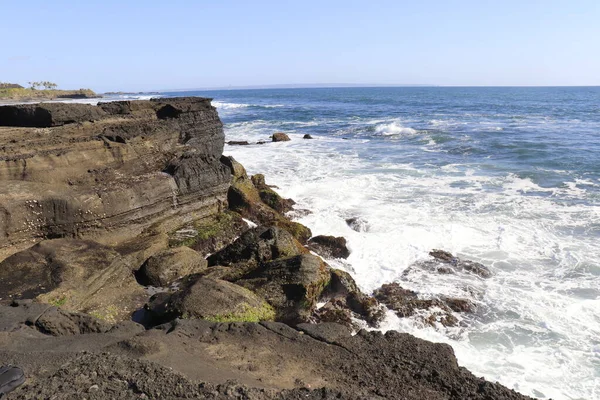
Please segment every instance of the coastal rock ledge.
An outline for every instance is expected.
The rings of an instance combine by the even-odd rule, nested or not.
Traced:
[[[451,346],[424,341],[406,333],[370,331],[360,328],[377,327],[387,311],[376,298],[363,292],[348,272],[332,268],[312,250],[327,258],[348,257],[345,239],[318,235],[284,215],[296,204],[279,196],[260,174],[250,176],[235,159],[223,156],[224,129],[210,98],[176,98],[102,103],[96,106],[81,104],[35,104],[0,106],[0,364],[16,364],[24,370],[27,382],[8,395],[10,399],[186,399],[289,399],[522,400],[528,398],[477,376],[459,366]],[[418,295],[391,283],[375,294],[399,314],[425,305]],[[448,253],[436,251],[433,260],[417,267],[483,274],[476,263],[458,260]]]
[[[224,144],[222,124],[209,98],[176,98],[163,100],[107,102],[98,105],[51,103],[2,106],[0,111],[0,260],[43,239],[73,237],[91,238],[105,244],[113,244],[133,238],[153,224],[181,225],[184,220],[215,214],[224,208],[231,177],[229,168],[220,162]]]

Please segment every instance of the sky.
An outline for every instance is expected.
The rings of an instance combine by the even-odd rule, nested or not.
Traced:
[[[126,0],[0,0],[0,81],[25,84],[29,81],[51,81],[66,89],[88,87],[98,91],[141,91],[286,84],[418,84],[472,86],[600,85],[600,0],[420,0],[368,0],[237,1],[229,0]]]

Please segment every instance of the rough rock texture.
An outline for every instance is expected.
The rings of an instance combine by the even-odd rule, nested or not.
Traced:
[[[227,197],[230,209],[239,213],[246,218],[266,226],[274,225],[285,229],[293,235],[300,243],[305,243],[312,235],[310,229],[303,225],[296,222],[291,221],[273,208],[272,205],[285,203],[290,204],[288,200],[281,199],[281,198],[269,201],[270,205],[265,203],[262,199],[259,190],[248,176],[243,166],[236,161],[231,157],[223,157],[222,162],[230,167],[231,174],[233,175],[233,181],[228,193]],[[269,198],[273,195],[269,193]]]
[[[476,275],[482,278],[489,278],[492,274],[488,268],[482,264],[469,260],[463,260],[454,256],[450,253],[442,250],[433,250],[428,254],[434,259],[430,260],[420,261],[410,266],[405,270],[404,275],[408,274],[415,268],[428,270],[442,274],[453,274],[457,272],[467,272],[465,273]]]
[[[352,277],[348,272],[337,269],[331,269],[329,283],[321,295],[320,301],[326,303],[314,312],[312,319],[315,322],[337,322],[352,328],[358,328],[354,320],[361,319],[367,322],[371,326],[378,327],[380,323],[385,317],[385,310],[374,297],[364,294],[360,289]]]
[[[231,243],[244,232],[249,229],[248,223],[237,213],[232,211],[227,210],[210,217],[197,220],[180,227],[176,230],[169,233],[169,243],[170,247],[189,246],[205,257],[223,248]]]
[[[284,199],[275,192],[270,186],[265,183],[265,179],[264,175],[260,174],[256,174],[251,177],[251,181],[258,191],[260,199],[266,204],[273,209],[280,213],[285,213],[292,210],[295,203],[292,199]]]
[[[116,251],[90,240],[55,239],[41,242],[27,250],[14,254],[0,263],[0,293],[2,298],[21,299],[37,299],[43,302],[59,305],[67,310],[91,313],[112,322],[129,317],[138,308],[143,304],[145,297],[144,291],[136,281],[130,266]]]
[[[68,237],[89,238],[108,244],[118,244],[135,237],[148,227],[166,232],[190,221],[213,215],[224,208],[231,175],[230,170],[220,162],[224,143],[222,124],[209,98],[174,98],[145,101],[122,101],[92,105],[52,103],[0,106],[0,260],[43,239]]]
[[[178,279],[184,276],[200,272],[207,268],[207,261],[197,252],[185,246],[165,250],[152,256],[145,262],[137,273],[138,281],[142,284],[156,286],[168,286]]]
[[[32,327],[43,334],[57,336],[105,332],[109,330],[111,326],[104,321],[95,318],[87,314],[75,313],[50,305],[28,301],[14,301],[10,307],[0,307],[0,332],[12,332],[17,331],[25,327]]]
[[[473,312],[476,308],[471,302],[465,299],[449,298],[445,297],[431,298],[426,299],[420,298],[416,292],[402,288],[397,282],[383,285],[373,293],[374,297],[396,313],[400,318],[416,315],[419,311],[430,310],[434,311],[422,315],[424,322],[428,324],[433,325],[440,323],[445,326],[456,326],[459,321],[451,312]]]
[[[308,321],[323,291],[330,279],[329,268],[320,258],[309,253],[296,256],[278,259],[263,264],[235,282],[252,290],[265,299],[276,309],[276,320],[292,324]]]
[[[240,286],[223,280],[201,277],[188,283],[185,287],[166,299],[164,303],[159,305],[152,311],[163,319],[168,316],[167,321],[176,317],[187,318],[198,318],[221,322],[230,322],[234,321],[255,322],[272,320],[276,317],[272,307],[251,291]]]
[[[59,336],[46,335],[21,322],[28,311],[21,307],[8,307],[12,311],[0,323],[21,327],[0,333],[0,358],[6,363],[18,364],[25,370],[27,382],[10,395],[11,399],[28,399],[51,398],[60,399],[83,398],[93,399],[114,398],[132,399],[147,398],[272,399],[377,399],[524,400],[528,398],[502,386],[478,378],[457,364],[452,350],[448,345],[431,343],[406,334],[391,331],[385,334],[361,331],[353,337],[347,328],[337,324],[301,324],[297,330],[281,323],[214,323],[203,320],[178,320],[147,331],[133,325],[118,325],[106,332]]]
[[[272,135],[272,141],[274,142],[289,141],[291,140],[288,135],[282,132],[277,132]]]
[[[280,258],[303,254],[309,252],[292,235],[285,230],[277,227],[259,227],[247,231],[231,244],[218,252],[208,257],[208,262],[210,266],[219,265],[234,265],[243,270],[251,269],[264,262]]]
[[[342,237],[338,237],[321,235],[310,238],[307,244],[309,248],[324,257],[338,258],[342,258],[346,259],[350,254],[346,244],[346,239]]]

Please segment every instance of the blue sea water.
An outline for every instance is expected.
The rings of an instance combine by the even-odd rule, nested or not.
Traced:
[[[225,126],[227,140],[267,141],[276,130],[289,133],[291,142],[244,146],[226,146],[225,153],[238,159],[250,173],[264,173],[268,183],[277,185],[282,195],[296,199],[298,208],[313,212],[295,216],[315,233],[347,237],[352,254],[347,260],[327,260],[333,265],[350,271],[363,289],[370,292],[384,283],[395,281],[428,297],[440,294],[471,299],[479,309],[474,315],[456,315],[462,321],[458,327],[428,326],[419,318],[400,319],[390,312],[382,329],[399,329],[427,339],[452,344],[460,364],[481,375],[534,397],[561,399],[600,399],[600,87],[522,88],[466,88],[400,87],[240,90],[167,93],[163,95],[195,95],[212,97]],[[467,274],[441,275],[408,267],[416,261],[427,259],[430,249],[444,249],[465,258],[480,261],[491,269],[493,277],[486,280]],[[358,216],[362,228],[353,231],[344,220]],[[304,133],[312,135],[314,140],[302,140]]]

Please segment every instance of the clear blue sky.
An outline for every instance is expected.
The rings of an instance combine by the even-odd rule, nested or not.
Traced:
[[[297,83],[351,83],[473,85],[600,85],[600,0],[433,0],[411,1],[364,0],[240,1],[220,0],[80,0],[0,0],[0,81],[24,83],[31,80],[50,80],[65,88],[90,87],[97,90],[150,90]]]

